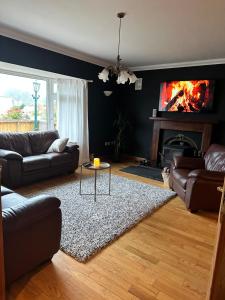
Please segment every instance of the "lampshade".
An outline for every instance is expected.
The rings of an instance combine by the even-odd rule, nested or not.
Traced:
[[[33,84],[33,88],[34,92],[39,92],[40,88],[40,83],[36,81],[34,81]]]
[[[105,68],[104,68],[100,74],[99,72],[98,78],[102,80],[104,81],[102,82],[105,82],[109,80],[108,75],[109,77],[109,70]]]

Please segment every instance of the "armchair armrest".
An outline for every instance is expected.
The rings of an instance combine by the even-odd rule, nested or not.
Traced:
[[[210,171],[199,169],[197,169],[192,171],[188,174],[188,178],[205,179],[203,180],[214,181],[219,181],[223,182],[224,180],[225,174],[224,172]]]
[[[21,160],[22,162],[23,158],[19,153],[12,151],[8,150],[0,149],[0,158],[6,159],[7,161],[7,159],[16,160]]]
[[[28,199],[25,203],[21,203],[11,208],[4,209],[2,212],[3,220],[3,227],[5,232],[10,232],[19,230],[24,227],[28,226],[51,214],[59,208],[61,201],[57,198],[45,195],[41,195]]]
[[[72,152],[73,152],[80,147],[75,143],[69,142],[66,146],[64,151],[67,152],[71,153]]]
[[[197,158],[189,157],[178,156],[174,157],[174,169],[178,169],[178,168],[194,170],[195,169],[205,169],[205,163],[203,158]]]

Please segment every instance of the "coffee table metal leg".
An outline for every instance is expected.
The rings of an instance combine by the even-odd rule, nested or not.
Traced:
[[[94,200],[96,203],[96,190],[97,176],[97,170],[95,170],[95,176],[94,180],[95,178],[94,189]]]
[[[109,168],[109,196],[111,193],[111,165]]]
[[[82,176],[82,166],[81,164],[80,175],[80,189],[79,193],[81,196],[81,190]]]

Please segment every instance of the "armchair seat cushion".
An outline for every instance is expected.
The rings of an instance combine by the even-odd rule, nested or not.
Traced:
[[[50,162],[48,158],[43,155],[36,155],[34,156],[29,156],[24,158],[23,161],[23,168],[24,172],[28,172],[41,169],[48,168],[50,167]]]
[[[173,170],[173,176],[177,183],[184,189],[186,189],[186,186],[189,172],[191,171],[187,169],[175,169],[177,170]]]
[[[187,169],[191,170],[196,169],[204,169],[205,167],[205,163],[203,158],[184,157],[182,157],[184,156],[175,156],[174,159],[174,168],[179,169],[179,168],[183,169]]]
[[[42,156],[49,160],[51,165],[51,166],[55,166],[63,164],[70,163],[72,158],[71,159],[71,154],[69,153],[46,153],[48,154],[43,154]]]

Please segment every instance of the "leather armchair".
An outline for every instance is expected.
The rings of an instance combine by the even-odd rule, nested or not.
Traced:
[[[38,196],[28,199],[4,187],[1,188],[2,208],[3,226],[4,248],[5,271],[6,277],[6,282],[7,286],[24,274],[30,271],[42,263],[50,260],[55,253],[59,250],[61,234],[61,219],[60,200],[56,198],[45,195]]]
[[[223,183],[225,174],[225,146],[215,144],[211,145],[203,158],[178,157],[174,157],[174,160],[171,165],[169,182],[170,188],[177,192],[181,199],[185,202],[186,206],[191,212],[195,212],[199,210],[219,211],[221,195],[216,188]]]

